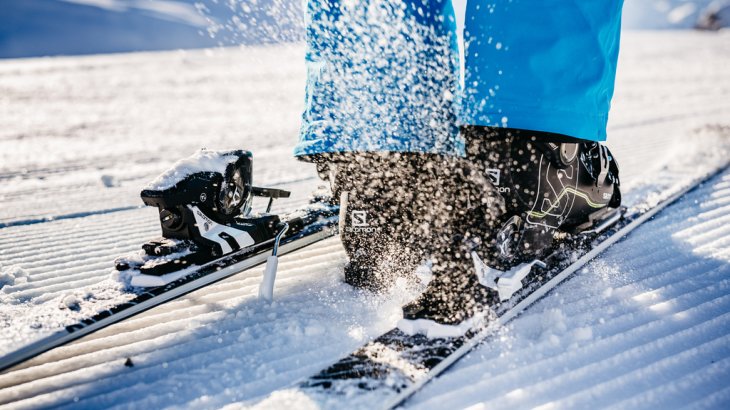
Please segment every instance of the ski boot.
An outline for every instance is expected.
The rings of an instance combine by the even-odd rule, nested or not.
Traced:
[[[242,150],[222,152],[201,150],[189,158],[180,161],[148,185],[140,194],[144,204],[158,208],[162,237],[148,242],[142,246],[143,251],[134,256],[118,258],[115,263],[118,272],[132,272],[131,286],[158,286],[164,284],[163,278],[174,272],[178,273],[192,266],[199,266],[228,254],[241,250],[255,250],[257,246],[270,243],[286,228],[277,215],[269,214],[273,199],[289,197],[290,193],[282,190],[252,186],[252,153]],[[252,200],[256,196],[269,198],[268,208],[264,214],[251,214]]]
[[[329,181],[335,198],[340,198],[340,234],[348,259],[344,270],[345,282],[353,286],[378,292],[389,288],[398,277],[413,278],[417,267],[425,259],[430,239],[429,231],[445,222],[441,220],[444,213],[436,209],[438,204],[431,199],[442,190],[437,185],[441,179],[433,177],[437,168],[442,167],[443,157],[414,153],[343,153],[318,158],[317,164],[320,177]]]
[[[502,209],[493,208],[491,213],[470,211],[465,217],[452,220],[456,231],[462,225],[464,234],[448,248],[437,254],[443,262],[434,266],[434,278],[420,298],[403,307],[404,319],[399,326],[408,333],[435,332],[434,323],[443,335],[457,336],[486,318],[492,306],[509,299],[522,288],[524,280],[534,271],[545,267],[542,259],[556,250],[560,240],[582,233],[603,230],[621,217],[618,165],[608,149],[597,142],[579,140],[561,135],[506,129],[493,129],[481,127],[468,127],[462,130],[467,143],[467,172],[484,175],[502,198]],[[472,184],[468,190],[483,189]]]

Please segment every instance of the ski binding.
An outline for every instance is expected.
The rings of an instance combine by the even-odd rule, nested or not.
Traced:
[[[262,288],[263,297],[270,299],[276,267],[276,251],[283,236],[291,227],[277,215],[270,213],[274,199],[290,197],[290,192],[278,189],[254,187],[252,183],[252,154],[246,150],[220,151],[201,150],[190,158],[180,161],[147,186],[140,195],[145,205],[157,207],[163,236],[143,244],[141,253],[120,258],[115,261],[116,270],[135,287],[152,287],[163,286],[181,278],[197,269],[234,252],[273,245],[274,253],[269,259],[266,280],[268,290]],[[257,214],[251,212],[253,197],[264,197],[270,199],[265,213]]]

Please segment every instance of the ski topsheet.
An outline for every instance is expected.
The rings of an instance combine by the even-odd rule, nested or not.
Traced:
[[[242,249],[197,267],[191,267],[188,274],[163,286],[148,288],[139,288],[133,287],[128,291],[134,295],[129,301],[108,308],[5,355],[0,358],[0,371],[28,360],[44,352],[65,344],[166,302],[248,269],[266,262],[271,255],[274,243],[269,242],[258,246]],[[335,235],[337,231],[339,207],[335,205],[314,204],[309,207],[283,216],[293,227],[288,235],[282,237],[278,250],[278,255],[283,255],[297,250]]]
[[[519,291],[506,301],[493,308],[495,314],[488,323],[482,323],[459,337],[428,337],[422,334],[410,335],[396,327],[380,336],[318,373],[300,382],[294,387],[269,398],[266,403],[275,405],[279,402],[313,402],[321,408],[392,408],[403,402],[430,380],[437,376],[533,303],[622,238],[687,193],[727,168],[727,163],[709,174],[692,181],[664,200],[654,205],[637,206],[628,210],[620,220],[593,239],[588,247],[578,246],[568,252],[557,252],[545,261],[548,267],[534,269]]]

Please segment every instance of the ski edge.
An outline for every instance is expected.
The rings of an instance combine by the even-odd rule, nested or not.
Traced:
[[[528,307],[544,296],[554,288],[605,251],[611,246],[623,239],[630,233],[664,209],[678,201],[683,196],[722,173],[730,167],[730,160],[716,168],[704,174],[693,179],[675,193],[669,196],[650,209],[645,212],[593,249],[584,255],[575,262],[499,317],[496,321],[485,328],[432,369],[427,377],[417,381],[399,393],[390,400],[386,400],[380,408],[388,410],[396,408],[417,392],[424,386],[455,363],[498,329],[516,317]]]

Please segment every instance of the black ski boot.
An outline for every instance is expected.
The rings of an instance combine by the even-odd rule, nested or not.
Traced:
[[[458,249],[457,254],[445,256],[432,267],[432,279],[425,290],[413,301],[403,306],[403,319],[398,324],[399,328],[409,334],[422,333],[432,338],[455,337],[461,336],[471,329],[476,329],[489,320],[491,313],[489,307],[498,303],[498,294],[491,289],[480,285],[477,276],[473,274],[474,266],[468,245],[463,243],[450,249]]]
[[[443,191],[438,185],[442,179],[434,176],[443,165],[444,158],[431,155],[412,153],[345,153],[318,157],[316,161],[320,177],[329,181],[335,198],[340,198],[340,235],[348,257],[348,262],[344,270],[346,282],[350,285],[375,291],[381,291],[390,287],[397,277],[412,278],[416,269],[430,251],[432,229],[445,224],[444,212],[437,210],[441,203],[432,199]]]
[[[407,332],[435,332],[433,324],[442,325],[438,334],[454,336],[473,326],[488,307],[508,299],[522,287],[522,281],[534,270],[545,266],[540,259],[555,250],[556,238],[599,228],[618,219],[621,197],[619,188],[618,165],[608,149],[599,143],[580,140],[560,135],[517,130],[470,127],[462,129],[467,145],[466,173],[485,175],[503,200],[503,209],[471,211],[462,218],[453,218],[454,230],[463,232],[459,242],[435,256],[446,262],[434,264],[434,280],[419,298],[404,307],[404,319],[399,326]],[[467,190],[481,189],[472,183]]]

